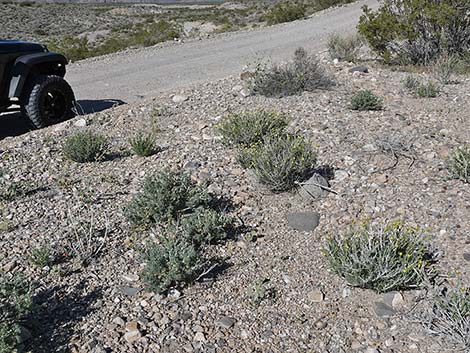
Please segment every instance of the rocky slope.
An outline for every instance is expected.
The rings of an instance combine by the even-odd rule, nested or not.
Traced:
[[[445,86],[440,96],[434,99],[411,97],[403,91],[401,81],[407,75],[371,65],[367,74],[349,72],[350,65],[324,62],[339,83],[333,89],[277,99],[241,95],[244,83],[237,77],[197,85],[166,95],[92,115],[79,117],[58,125],[0,141],[0,168],[7,178],[29,184],[29,193],[3,205],[2,225],[0,267],[7,271],[22,271],[40,284],[35,297],[38,310],[28,327],[33,337],[27,344],[32,352],[282,352],[455,352],[454,348],[443,338],[429,335],[418,322],[424,291],[410,291],[385,295],[350,287],[330,271],[321,251],[326,235],[345,231],[354,221],[369,217],[377,221],[400,218],[409,224],[425,227],[433,244],[442,254],[438,266],[443,272],[460,271],[462,278],[470,278],[469,229],[470,190],[467,184],[447,178],[446,159],[453,148],[470,140],[468,113],[470,80],[460,76],[457,84]],[[145,176],[168,167],[188,170],[195,180],[210,180],[210,191],[232,200],[235,206],[233,212],[252,231],[215,247],[208,255],[218,259],[220,266],[187,289],[174,290],[166,297],[146,291],[139,277],[141,267],[137,250],[147,235],[133,232],[123,213],[123,208],[137,190]],[[214,127],[227,113],[258,109],[265,108],[286,113],[291,117],[290,128],[306,135],[319,149],[319,168],[329,180],[331,191],[316,199],[304,199],[296,192],[273,195],[257,183],[253,175],[239,166],[232,151],[223,146]],[[27,254],[35,246],[47,243],[58,249],[69,238],[70,214],[79,217],[95,217],[99,224],[108,224],[109,233],[103,253],[87,267],[77,267],[67,261],[52,268],[36,269],[29,264]],[[84,128],[105,134],[111,142],[111,153],[104,162],[79,165],[66,160],[60,152],[65,138]],[[158,127],[157,141],[164,149],[153,157],[143,158],[130,155],[128,139],[139,131],[148,131],[153,125]],[[356,112],[349,109],[350,96],[360,89],[370,89],[385,99],[385,110],[376,112]],[[296,211],[319,213],[319,226],[306,232],[295,230],[287,219]],[[255,304],[250,290],[260,282],[266,293],[264,300]]]

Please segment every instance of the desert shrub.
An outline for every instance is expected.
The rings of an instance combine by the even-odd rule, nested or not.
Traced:
[[[63,148],[63,152],[66,158],[79,163],[94,162],[103,159],[107,151],[108,145],[106,138],[100,134],[96,134],[90,131],[86,131],[77,133],[67,138]]]
[[[351,99],[351,109],[356,110],[362,111],[373,110],[381,110],[383,107],[383,99],[377,96],[369,90],[364,90],[356,93]]]
[[[46,246],[42,245],[44,246],[39,246],[32,249],[29,254],[28,258],[30,263],[35,266],[38,267],[42,268],[51,264],[54,260],[54,256],[52,251],[50,247]]]
[[[163,171],[145,179],[141,190],[131,201],[125,211],[130,221],[136,225],[148,226],[157,223],[165,223],[179,220],[182,215],[189,213],[196,208],[202,206],[207,206],[212,199],[203,186],[194,184],[191,180],[189,174],[181,172]]]
[[[28,187],[27,183],[22,182],[18,182],[8,181],[0,177],[0,201],[12,201],[28,193]]]
[[[0,353],[11,353],[16,351],[20,342],[20,325],[26,316],[30,313],[32,306],[32,285],[21,275],[14,275],[12,278],[4,274],[0,274]]]
[[[289,22],[300,19],[304,18],[306,14],[306,8],[304,4],[291,1],[282,1],[284,2],[279,2],[272,6],[267,12],[265,16],[268,25],[272,25],[280,23]]]
[[[327,237],[324,251],[332,271],[345,279],[350,285],[374,290],[378,292],[415,288],[420,286],[426,274],[430,274],[430,265],[429,246],[422,232],[415,228],[407,227],[398,222],[394,222],[381,226],[372,226],[368,224],[350,229],[346,234]]]
[[[227,231],[232,222],[232,219],[226,215],[213,209],[199,207],[192,213],[182,218],[181,222],[181,226],[184,232],[184,236],[188,238],[197,247],[201,246],[201,245],[214,243],[222,240],[227,237]]]
[[[47,43],[48,48],[52,51],[60,53],[64,55],[71,61],[76,61],[84,59],[93,56],[93,51],[86,37],[79,38],[69,35],[67,35],[62,38],[53,40]]]
[[[456,54],[462,54],[470,50],[470,17],[465,15],[468,8],[468,0],[384,0],[378,10],[374,11],[366,6],[358,26],[359,33],[365,37],[372,49],[387,61],[397,59],[405,63],[418,64],[424,64],[429,63],[443,53]]]
[[[425,98],[434,98],[438,96],[440,92],[440,90],[438,86],[433,82],[431,81],[427,81],[429,82],[424,82],[419,84],[416,89],[415,93],[418,97]]]
[[[417,78],[409,74],[402,82],[404,89],[410,93],[418,97],[425,98],[433,98],[438,96],[440,92],[439,88],[434,82],[430,81],[424,82]]]
[[[308,54],[302,47],[295,51],[294,60],[284,65],[260,66],[256,69],[250,80],[251,88],[254,94],[263,95],[269,97],[279,97],[293,95],[306,91],[313,91],[317,89],[325,89],[330,87],[334,84],[332,80],[321,66],[318,60],[315,56]]]
[[[459,71],[460,63],[460,59],[455,55],[448,55],[446,52],[437,58],[433,63],[431,67],[432,73],[435,79],[442,84],[445,85],[450,83],[453,75]]]
[[[470,347],[470,288],[460,285],[451,285],[439,291],[435,291],[432,303],[431,310],[429,310],[427,319],[425,323],[432,332],[436,334],[441,334],[462,347],[462,351],[467,351]]]
[[[142,273],[142,280],[148,285],[150,289],[159,292],[163,292],[174,286],[181,286],[192,281],[201,266],[201,261],[200,256],[194,246],[183,236],[176,235],[171,237],[162,237],[161,244],[152,243],[147,245],[146,249],[142,251],[142,256],[145,263],[145,267]]]
[[[225,143],[229,145],[251,145],[257,143],[262,140],[263,136],[269,133],[277,130],[281,130],[286,127],[288,123],[287,118],[283,115],[272,111],[262,110],[252,112],[248,112],[237,114],[231,114],[220,123],[217,130],[222,134]]]
[[[453,178],[461,180],[467,183],[470,183],[470,145],[466,145],[458,148],[454,150],[448,162],[448,168],[450,173]]]
[[[140,133],[134,137],[129,140],[133,153],[139,156],[143,157],[147,157],[152,155],[157,152],[157,148],[155,143],[155,139],[153,134],[144,135]]]
[[[275,133],[266,135],[261,142],[252,146],[245,147],[240,150],[238,158],[244,166],[253,169],[260,182],[264,184],[273,192],[281,192],[289,190],[295,187],[296,183],[304,180],[314,167],[317,159],[317,154],[311,147],[304,137],[297,134],[293,134],[284,132],[277,132]]]
[[[342,36],[338,34],[332,34],[328,39],[327,45],[329,56],[333,59],[337,59],[342,61],[355,62],[358,58],[360,50],[363,44],[361,39],[358,35]]]

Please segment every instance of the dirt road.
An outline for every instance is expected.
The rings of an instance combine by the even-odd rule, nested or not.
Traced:
[[[289,58],[298,46],[317,51],[323,50],[329,33],[346,33],[354,31],[361,12],[361,7],[366,4],[372,7],[378,6],[377,0],[362,0],[349,5],[320,12],[305,20],[254,30],[222,34],[206,40],[194,40],[184,43],[168,43],[155,47],[127,51],[95,59],[90,59],[70,65],[67,77],[74,88],[78,99],[83,100],[117,99],[127,102],[131,102],[165,92],[177,92],[178,88],[202,81],[218,79],[239,73],[244,66],[254,62],[258,59],[269,57],[273,60],[281,60]]]

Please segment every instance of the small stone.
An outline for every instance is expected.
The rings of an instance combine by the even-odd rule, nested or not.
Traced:
[[[351,343],[351,349],[356,350],[361,348],[362,346],[360,342],[356,340],[353,340]]]
[[[116,317],[111,321],[115,324],[120,325],[118,326],[123,326],[125,325],[125,321],[120,317]]]
[[[356,66],[350,69],[349,68],[349,72],[355,73],[353,72],[367,73],[369,72],[368,67],[363,65],[358,65],[360,66]]]
[[[464,253],[463,256],[464,260],[469,261],[470,263],[470,253]]]
[[[349,173],[348,172],[344,170],[339,169],[334,171],[334,180],[339,182],[344,180],[349,177]]]
[[[290,227],[296,230],[306,232],[310,232],[314,230],[319,224],[320,214],[313,212],[293,212],[286,215],[287,220]]]
[[[299,189],[299,195],[303,198],[307,200],[318,199],[328,193],[322,186],[327,187],[329,186],[328,181],[324,177],[317,173],[316,172],[313,176],[304,183],[302,183]]]
[[[247,89],[242,89],[239,93],[242,98],[246,98],[250,96],[251,96],[251,91],[250,91]]]
[[[139,330],[135,330],[133,331],[126,332],[125,336],[124,334],[124,338],[128,343],[132,343],[136,341],[143,336]]]
[[[127,274],[122,276],[123,279],[129,282],[135,282],[139,280],[139,275],[135,274]]]
[[[339,59],[337,58],[336,57],[333,61],[333,64],[336,65],[339,63]]]
[[[320,330],[326,328],[327,324],[326,322],[319,320],[315,323],[315,327]]]
[[[189,99],[188,98],[188,97],[184,95],[175,95],[172,97],[172,101],[175,103],[181,103]]]
[[[138,330],[139,326],[139,324],[135,321],[130,321],[125,324],[125,329],[128,331],[134,331]]]
[[[225,329],[228,329],[234,325],[236,321],[234,318],[228,317],[224,317],[214,323],[216,324],[214,325],[221,327]]]
[[[383,299],[385,304],[389,306],[389,307],[396,308],[403,306],[404,302],[404,300],[402,294],[398,292],[394,291],[393,291],[385,294],[384,293]]]
[[[233,87],[232,90],[233,91],[239,92],[239,91],[243,90],[243,86],[241,85],[237,85]]]
[[[323,301],[324,299],[324,293],[319,289],[313,289],[313,290],[309,292],[308,297],[309,300],[315,303],[318,303]]]
[[[349,288],[344,288],[342,291],[342,297],[345,298],[349,297],[351,294],[351,289]]]
[[[395,315],[397,313],[396,312],[393,308],[386,304],[382,302],[377,302],[376,301],[374,310],[377,316],[383,318],[387,318]]]
[[[193,341],[200,342],[205,342],[206,340],[204,334],[201,332],[197,332],[194,337],[193,340]]]
[[[122,287],[120,290],[124,295],[129,296],[131,297],[136,295],[142,289],[138,288],[126,287]]]
[[[76,127],[83,127],[87,126],[87,120],[83,118],[76,120],[73,125]]]
[[[365,351],[363,352],[366,353],[379,353],[379,352],[376,348],[372,347],[367,347]]]

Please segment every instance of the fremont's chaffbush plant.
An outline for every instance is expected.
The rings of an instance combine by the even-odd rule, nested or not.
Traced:
[[[403,225],[399,220],[382,225],[372,225],[368,223],[360,226],[353,227],[346,233],[327,237],[324,253],[333,272],[344,278],[350,286],[372,289],[378,292],[416,288],[420,286],[425,278],[433,273],[431,265],[433,258],[430,254],[430,247],[425,235],[420,229]]]

